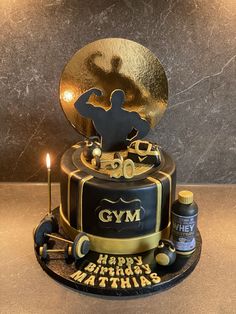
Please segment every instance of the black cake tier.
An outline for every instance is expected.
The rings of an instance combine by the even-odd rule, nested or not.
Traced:
[[[83,231],[88,234],[91,244],[91,250],[98,252],[114,254],[133,254],[146,251],[155,248],[160,238],[169,238],[170,216],[170,208],[175,196],[176,178],[175,163],[167,153],[163,152],[162,164],[157,168],[151,168],[146,173],[136,176],[131,179],[115,179],[87,167],[81,160],[82,148],[76,145],[65,152],[62,158],[61,165],[61,203],[60,214],[61,224],[66,234],[72,239],[76,236],[79,231]]]

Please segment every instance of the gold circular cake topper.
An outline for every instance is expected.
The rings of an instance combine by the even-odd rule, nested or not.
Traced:
[[[94,106],[98,106],[107,110],[111,107],[110,100],[110,96],[113,91],[117,89],[123,90],[125,94],[125,100],[123,108],[129,111],[137,112],[141,117],[149,122],[151,127],[155,126],[161,118],[167,106],[168,88],[167,79],[163,68],[159,61],[153,53],[143,46],[135,42],[126,39],[116,38],[108,38],[95,41],[87,45],[78,51],[71,59],[65,67],[60,80],[60,100],[62,108],[66,116],[73,126],[80,133],[88,137],[96,134],[96,131],[91,120],[81,116],[74,106],[77,99],[85,92],[90,89],[95,87],[103,91],[102,96],[92,95],[89,100]]]

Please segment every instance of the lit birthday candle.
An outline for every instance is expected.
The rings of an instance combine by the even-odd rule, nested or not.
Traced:
[[[48,211],[50,215],[51,213],[51,162],[49,153],[47,153],[46,158],[46,163],[48,175]]]

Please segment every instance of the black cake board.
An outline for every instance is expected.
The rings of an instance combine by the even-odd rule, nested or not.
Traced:
[[[162,280],[158,283],[153,283],[149,276],[151,274],[144,274],[145,270],[141,267],[143,273],[140,275],[129,276],[130,280],[131,288],[122,288],[118,282],[117,284],[117,288],[112,288],[110,282],[109,283],[110,278],[109,274],[102,275],[100,274],[94,274],[84,270],[89,263],[93,263],[99,265],[97,262],[101,253],[91,251],[84,257],[75,263],[73,260],[65,260],[63,253],[51,253],[49,258],[46,260],[42,260],[35,245],[35,252],[38,262],[46,273],[54,279],[59,282],[76,290],[99,295],[108,296],[140,296],[169,289],[179,283],[189,275],[195,268],[200,258],[202,242],[201,236],[198,229],[196,237],[196,249],[189,257],[181,255],[178,255],[174,264],[170,266],[161,266],[157,264],[154,258],[154,249],[143,253],[128,255],[119,255],[102,253],[107,256],[107,262],[110,257],[129,257],[133,258],[140,256],[142,257],[142,264],[149,264],[152,273],[156,273]],[[70,276],[79,270],[83,271],[82,272],[87,274],[82,283],[70,277]],[[48,244],[48,248],[64,248],[65,246],[61,241],[50,241]],[[107,277],[106,286],[101,288],[99,285],[99,277]],[[94,285],[87,284],[83,283],[92,275],[95,275]],[[144,276],[148,281],[144,280],[144,285],[147,284],[146,286],[141,286],[140,276]],[[65,237],[64,231],[60,228],[57,236]],[[135,288],[131,277],[135,277],[139,287]],[[59,219],[59,208],[57,208],[53,212]],[[128,276],[112,276],[127,279]],[[99,266],[108,267],[112,267],[108,264]],[[132,270],[133,268],[135,264],[131,265]],[[123,268],[127,267],[124,264]]]

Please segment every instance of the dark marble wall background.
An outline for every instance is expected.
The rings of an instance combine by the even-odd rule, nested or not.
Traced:
[[[53,177],[55,181],[59,178],[59,161],[63,152],[80,138],[67,121],[60,107],[58,99],[58,85],[61,72],[65,64],[76,51],[91,41],[106,37],[124,37],[138,42],[149,48],[158,56],[166,71],[169,83],[169,106],[161,122],[151,133],[149,138],[159,143],[174,156],[178,167],[178,181],[186,183],[208,182],[223,183],[235,183],[236,147],[235,143],[236,107],[236,0],[184,0],[180,1],[130,0],[117,1],[107,0],[87,1],[71,0],[0,0],[0,50],[1,54],[0,73],[0,89],[1,93],[0,112],[0,181],[43,181],[47,178],[44,163],[45,153],[49,151],[53,158]]]

